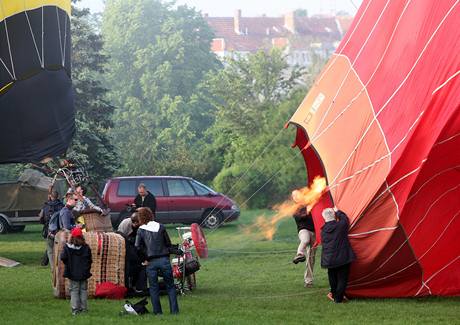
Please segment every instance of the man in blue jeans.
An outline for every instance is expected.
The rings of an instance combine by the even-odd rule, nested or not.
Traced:
[[[178,314],[179,310],[173,276],[172,269],[169,258],[170,250],[172,245],[168,234],[164,226],[159,223],[154,221],[154,216],[152,212],[149,208],[142,207],[137,210],[140,226],[137,233],[135,245],[138,250],[144,255],[147,265],[146,269],[149,282],[149,290],[153,307],[154,314],[162,314],[162,310],[160,302],[159,291],[158,276],[160,271],[165,283],[169,299],[170,310],[171,314]]]

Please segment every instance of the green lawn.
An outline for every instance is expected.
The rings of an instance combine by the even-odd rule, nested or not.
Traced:
[[[326,271],[320,269],[318,263],[315,268],[315,286],[306,290],[303,286],[303,266],[290,263],[298,244],[294,221],[289,219],[282,222],[273,241],[260,240],[256,236],[246,235],[241,230],[242,225],[251,223],[255,216],[264,211],[243,211],[242,216],[238,222],[227,225],[211,233],[207,232],[211,256],[206,260],[202,260],[202,268],[197,274],[198,290],[179,298],[181,314],[175,317],[166,314],[160,317],[146,316],[118,316],[124,301],[90,300],[88,314],[71,317],[69,301],[56,299],[52,296],[49,267],[40,267],[39,263],[45,245],[40,236],[40,226],[28,226],[24,233],[0,236],[0,256],[11,258],[21,262],[21,266],[14,268],[0,268],[0,324],[62,324],[70,322],[80,324],[149,323],[154,322],[182,324],[206,324],[213,323],[224,324],[349,323],[409,323],[416,324],[460,323],[460,299],[454,298],[398,299],[387,300],[379,299],[355,300],[347,304],[337,305],[328,301],[325,296],[328,291]],[[177,241],[175,229],[170,227],[170,236]],[[163,297],[163,310],[168,311],[167,300]],[[319,251],[316,259],[319,263]]]

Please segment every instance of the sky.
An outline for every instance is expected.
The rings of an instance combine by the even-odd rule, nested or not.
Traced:
[[[320,14],[329,14],[335,12],[344,10],[353,15],[363,0],[178,0],[177,4],[186,4],[195,8],[203,13],[207,13],[210,16],[224,16],[228,17],[233,16],[236,9],[242,9],[242,16],[260,16],[264,14],[271,16],[280,16],[290,11],[297,9],[307,9],[309,15]],[[78,7],[88,7],[93,12],[99,12],[103,11],[104,5],[104,0],[81,0]]]

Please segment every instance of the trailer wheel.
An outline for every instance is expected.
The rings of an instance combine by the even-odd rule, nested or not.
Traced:
[[[5,234],[9,232],[9,226],[7,222],[4,218],[0,217],[0,234]]]

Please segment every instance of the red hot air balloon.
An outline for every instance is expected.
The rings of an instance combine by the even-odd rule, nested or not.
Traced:
[[[290,121],[298,127],[296,145],[302,150],[309,176],[326,176],[330,191],[312,211],[319,229],[324,222],[320,214],[323,207],[335,205],[349,216],[351,222],[349,237],[358,259],[352,265],[347,295],[358,297],[408,297],[432,295],[460,295],[460,242],[457,237],[460,230],[460,7],[459,0],[364,0],[347,34]]]

